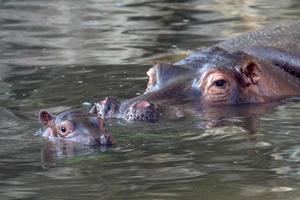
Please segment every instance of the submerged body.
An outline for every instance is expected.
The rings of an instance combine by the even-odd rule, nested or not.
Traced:
[[[145,93],[137,97],[128,100],[120,101],[113,97],[109,97],[95,104],[90,112],[98,114],[105,118],[119,118],[131,121],[137,120],[144,121],[154,121],[163,116],[167,109],[174,105],[180,106],[182,104],[189,102],[199,105],[203,108],[207,107],[225,105],[236,105],[254,103],[264,103],[289,97],[300,95],[300,57],[297,52],[300,52],[300,22],[295,22],[290,24],[265,28],[255,32],[245,34],[225,41],[203,50],[194,53],[182,60],[171,64],[158,64],[152,67],[147,73],[149,79]]]

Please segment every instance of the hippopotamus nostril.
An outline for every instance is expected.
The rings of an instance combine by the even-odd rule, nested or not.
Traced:
[[[124,116],[123,118],[128,121],[153,121],[158,120],[159,116],[160,116],[160,112],[159,110],[154,104],[144,100],[140,101],[138,101],[132,104],[123,115]]]
[[[134,104],[133,107],[133,108],[138,109],[145,109],[150,107],[151,105],[151,103],[147,101],[143,100],[144,101],[140,101]]]

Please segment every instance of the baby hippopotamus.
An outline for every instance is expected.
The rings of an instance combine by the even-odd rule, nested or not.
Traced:
[[[107,133],[104,127],[104,120],[97,116],[92,114],[77,110],[66,110],[56,116],[52,115],[46,111],[41,111],[39,115],[39,119],[42,124],[46,127],[42,135],[50,139],[57,139],[71,141],[86,145],[104,145],[109,146],[115,144],[115,140]]]
[[[300,21],[263,28],[255,32],[250,32],[217,44],[211,47],[196,52],[184,59],[175,63],[158,64],[151,68],[147,73],[149,79],[145,93],[137,97],[127,100],[119,101],[113,97],[108,97],[104,100],[97,102],[90,112],[99,114],[105,118],[119,118],[131,121],[135,120],[144,121],[154,121],[169,114],[168,109],[175,105],[177,109],[186,103],[192,103],[204,109],[209,106],[221,106],[262,103],[278,100],[288,97],[300,96]]]

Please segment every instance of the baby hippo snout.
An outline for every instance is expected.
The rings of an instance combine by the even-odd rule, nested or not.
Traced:
[[[141,100],[141,101],[136,102],[130,106],[126,112],[125,111],[124,116],[123,118],[128,121],[149,121],[149,122],[158,120],[160,116],[160,112],[158,108],[152,103],[149,102],[145,100]]]

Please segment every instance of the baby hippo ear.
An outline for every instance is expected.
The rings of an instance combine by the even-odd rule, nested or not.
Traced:
[[[51,124],[54,120],[54,117],[46,111],[40,111],[39,115],[39,119],[41,123],[45,126],[47,126],[47,127],[51,125]]]
[[[97,106],[95,105],[93,105],[89,111],[88,113],[94,114],[98,114],[97,111]]]
[[[260,78],[260,64],[254,60],[247,60],[247,61],[243,63],[240,69],[240,72],[243,80],[247,87],[253,84],[257,84]]]

